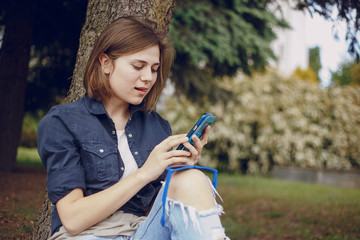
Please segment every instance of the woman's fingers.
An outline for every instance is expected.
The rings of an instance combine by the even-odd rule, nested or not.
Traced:
[[[168,159],[175,157],[188,157],[192,154],[188,151],[182,150],[171,150],[173,151],[169,151],[165,153],[165,158]]]
[[[189,142],[185,143],[184,144],[184,145],[188,150],[191,154],[191,157],[193,158],[195,157],[196,159],[199,153],[199,150],[201,153],[202,146],[199,145],[202,145],[198,137],[196,136],[194,137],[193,135],[193,140],[195,140],[194,143],[195,141],[195,146],[191,145]]]
[[[189,165],[193,165],[199,160],[203,147],[207,142],[207,137],[211,127],[207,127],[202,138],[200,140],[195,134],[192,139],[195,143],[195,146],[190,145],[188,137],[184,134],[170,136],[157,145],[150,154],[147,161],[142,168],[146,173],[149,177],[150,180],[156,177],[164,171],[167,166],[174,165],[182,164]],[[184,144],[188,151],[182,150],[175,150],[169,151],[180,144]]]
[[[194,163],[190,158],[178,157],[174,157],[170,159],[164,162],[166,162],[166,167],[173,165],[194,165]]]
[[[211,127],[209,126],[207,126],[204,132],[204,133],[201,138],[201,141],[203,145],[206,145],[208,141],[208,136],[210,132]]]
[[[167,138],[162,142],[158,145],[156,146],[160,149],[158,150],[167,151],[168,151],[174,147],[181,144],[187,142],[188,140],[188,136],[187,138],[185,134],[182,134],[178,135],[174,135]]]
[[[192,138],[193,142],[194,140],[195,145],[193,146],[189,143],[184,143],[184,146],[188,149],[191,154],[191,159],[196,163],[200,158],[204,145],[206,145],[208,140],[208,136],[210,131],[210,126],[208,126],[205,130],[203,136],[202,134],[201,140],[197,135],[193,135]]]

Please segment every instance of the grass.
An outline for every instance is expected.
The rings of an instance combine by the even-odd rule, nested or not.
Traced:
[[[233,240],[238,239],[326,239],[330,240],[341,239],[360,239],[360,193],[359,189],[345,189],[333,187],[290,182],[261,177],[225,175],[223,173],[219,178],[219,191],[225,201],[223,204],[226,214],[222,217],[223,224],[225,225],[227,233]]]
[[[219,174],[218,189],[224,201],[223,206],[226,214],[222,216],[222,221],[228,235],[233,240],[251,239],[284,240],[321,240],[351,240],[360,239],[360,190],[317,185],[306,183],[296,183],[262,177]],[[17,165],[43,168],[36,149],[32,149],[20,147],[18,150]],[[36,211],[24,210],[19,205],[16,211],[20,215],[26,215],[32,220]],[[21,231],[30,232],[30,226],[24,223],[20,225]]]
[[[0,174],[0,187],[1,191],[0,196],[0,239],[8,240],[9,239],[29,239],[43,202],[44,201],[46,182],[46,175],[40,159],[35,148],[26,148],[20,147],[17,152],[16,169],[12,172],[4,172]]]
[[[16,164],[20,166],[27,167],[35,167],[42,168],[43,166],[40,157],[38,153],[37,148],[30,148],[22,147],[18,147],[16,160]]]

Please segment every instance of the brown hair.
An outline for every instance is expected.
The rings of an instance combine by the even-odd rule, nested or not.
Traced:
[[[99,101],[103,101],[109,99],[112,93],[108,78],[103,72],[101,66],[99,59],[100,54],[105,53],[113,61],[121,56],[132,54],[152,46],[158,45],[160,50],[160,65],[158,71],[157,78],[155,83],[150,91],[143,100],[144,104],[142,110],[154,110],[158,99],[164,86],[170,71],[174,56],[174,51],[168,42],[166,35],[155,30],[155,23],[147,20],[136,17],[121,17],[113,22],[105,29],[97,40],[87,63],[84,79],[84,84],[85,90],[89,97],[94,98]]]

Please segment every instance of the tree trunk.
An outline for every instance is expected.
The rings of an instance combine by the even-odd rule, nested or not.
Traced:
[[[5,14],[5,33],[3,43],[0,54],[0,102],[1,106],[0,123],[2,133],[0,135],[0,171],[12,171],[14,167],[17,151],[18,144],[20,139],[22,126],[22,121],[24,113],[24,108],[25,92],[27,80],[28,66],[30,55],[30,49],[32,38],[32,26],[35,9],[35,1],[21,0],[9,1]]]
[[[157,28],[162,31],[168,32],[170,22],[175,5],[175,0],[139,0],[135,1],[131,0],[89,0],[87,8],[86,20],[81,33],[79,46],[76,63],[70,88],[66,101],[68,102],[72,102],[80,98],[84,93],[83,80],[86,64],[96,40],[107,25],[119,17],[133,15],[143,17],[157,22]],[[40,217],[38,219],[34,230],[32,240],[38,240],[47,239],[50,233],[51,216],[53,207],[46,194]]]
[[[80,35],[80,42],[72,81],[68,95],[66,99],[67,102],[72,102],[80,98],[84,94],[83,79],[84,74],[87,61],[91,53],[93,45],[101,33],[109,23],[122,16],[132,15],[147,18],[153,21],[157,22],[157,28],[164,32],[168,32],[170,22],[175,5],[175,0],[139,0],[135,1],[131,0],[89,0],[85,25],[84,25]]]

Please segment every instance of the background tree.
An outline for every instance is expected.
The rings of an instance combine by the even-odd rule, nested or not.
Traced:
[[[317,83],[318,82],[320,82],[319,72],[322,67],[320,57],[320,49],[319,47],[309,48],[309,65],[314,72],[315,72],[316,76]]]
[[[319,79],[317,77],[315,72],[310,65],[309,67],[308,65],[307,69],[302,69],[299,67],[296,68],[292,74],[291,77],[295,79],[299,79],[301,80],[310,82],[314,84],[318,84],[319,83]]]
[[[0,31],[6,35],[2,41],[1,74],[0,103],[3,107],[3,112],[0,118],[0,122],[4,129],[0,140],[1,160],[1,170],[11,170],[14,166],[17,146],[19,138],[24,107],[24,88],[28,86],[25,110],[33,110],[38,107],[46,110],[55,103],[60,101],[55,96],[63,96],[68,91],[69,81],[75,59],[74,54],[78,45],[78,41],[73,41],[65,31],[70,31],[76,38],[81,24],[84,18],[83,14],[87,1],[76,0],[72,1],[62,0],[36,0],[32,1],[16,0],[0,1]],[[246,73],[260,69],[265,66],[268,59],[274,57],[268,44],[274,36],[272,31],[272,27],[283,25],[282,21],[266,11],[271,3],[281,9],[281,2],[290,0],[256,0],[252,1],[242,0],[200,0],[193,3],[188,0],[179,1],[179,8],[173,23],[175,32],[172,36],[179,36],[179,41],[177,45],[178,57],[175,63],[173,78],[179,90],[183,90],[188,96],[200,96],[209,95],[215,98],[232,96],[231,92],[225,90],[217,84],[221,76],[234,74],[238,69]],[[343,20],[348,23],[347,37],[350,51],[359,56],[359,14],[360,2],[355,0],[344,1],[340,0],[293,0],[297,5],[297,9],[308,10],[313,14],[318,13],[325,17]],[[30,75],[26,75],[29,49],[33,44]],[[8,52],[12,45],[17,47],[16,51],[28,49],[17,56]],[[11,40],[11,35],[15,36],[14,26],[20,22],[22,30],[16,32],[17,37]],[[132,6],[133,2],[123,0],[120,4],[125,7]],[[162,6],[161,1],[155,1],[157,6]],[[20,48],[20,40],[26,48]],[[35,14],[35,25],[31,20]],[[18,18],[15,12],[22,13]],[[72,86],[72,91],[79,88]],[[338,12],[334,18],[334,10]],[[34,35],[33,42],[30,35]],[[10,57],[5,56],[7,51]],[[8,21],[11,17],[15,20]],[[184,30],[180,33],[177,29]],[[43,37],[42,41],[37,36]],[[37,45],[36,41],[43,45]]]
[[[320,82],[319,72],[322,66],[321,67],[320,54],[320,49],[319,47],[309,48],[309,64],[307,68],[306,69],[302,69],[298,66],[294,71],[291,76],[295,78],[310,82],[314,84],[319,84]]]
[[[2,128],[2,132],[0,135],[0,170],[7,171],[13,170],[18,143],[20,138],[24,107],[26,80],[30,55],[30,50],[32,35],[32,27],[34,16],[36,1],[18,0],[12,1],[3,1],[0,6],[3,7],[1,13],[2,17],[2,21],[5,25],[5,33],[0,51],[0,87],[1,91],[0,98],[0,102],[2,109],[0,116],[0,125]]]
[[[3,131],[0,137],[0,170],[10,171],[14,168],[17,149],[21,133],[24,110],[34,112],[39,109],[45,109],[54,104],[57,95],[65,94],[70,85],[70,81],[66,81],[72,74],[78,43],[78,38],[85,13],[86,3],[80,0],[69,1],[63,0],[36,0],[32,1],[14,0],[14,1],[0,1],[0,24],[4,36],[2,40],[0,62],[0,103],[2,107],[2,113],[0,117],[0,123],[3,127]],[[77,40],[72,41],[74,35]]]
[[[360,64],[355,61],[352,61],[346,60],[341,63],[339,67],[336,71],[332,73],[332,76],[331,81],[333,85],[342,85],[340,86],[349,85],[360,85]]]
[[[25,111],[34,113],[39,109],[44,109],[45,111],[58,102],[61,96],[65,96],[69,89],[76,58],[76,54],[79,44],[79,38],[80,32],[85,20],[87,1],[79,0],[38,0],[37,11],[33,27],[33,37],[31,51],[31,56],[26,93]]]
[[[261,1],[263,0],[247,1],[236,0],[232,1],[214,0],[202,0],[196,1],[184,0],[178,2],[171,25],[169,33],[176,51],[176,58],[171,77],[177,86],[176,90],[183,92],[187,96],[198,101],[202,99],[204,95],[208,96],[213,100],[225,97],[231,98],[231,93],[219,87],[216,80],[224,76],[234,76],[239,70],[249,75],[252,71],[263,70],[270,59],[274,60],[275,56],[270,46],[271,41],[276,40],[275,27],[287,27],[285,20],[277,18],[273,12],[269,11],[268,7],[271,1]]]
[[[108,0],[89,0],[88,3],[86,15],[86,20],[81,32],[80,39],[80,45],[78,51],[76,63],[69,93],[66,101],[70,102],[78,99],[84,94],[83,81],[83,77],[87,60],[91,52],[93,45],[100,34],[109,23],[122,16],[134,15],[150,19],[157,23],[157,27],[160,31],[167,32],[175,5],[175,0],[164,0],[160,1],[154,0],[139,0],[135,2],[130,0],[126,1]],[[36,240],[47,239],[50,233],[52,207],[46,193],[46,199],[42,209],[41,215],[37,221],[36,228],[33,234],[33,239]]]
[[[312,14],[319,14],[326,19],[335,22],[339,20],[341,21],[345,21],[347,25],[346,39],[348,43],[348,51],[359,60],[360,54],[360,1],[358,0],[296,0],[297,4],[297,9],[304,10],[308,10]]]
[[[350,85],[355,85],[360,86],[360,63],[356,63],[351,69],[351,74],[353,81]]]
[[[170,32],[177,54],[176,60],[174,65],[172,78],[176,85],[178,90],[196,101],[202,100],[204,96],[211,96],[210,100],[233,97],[232,93],[223,89],[217,83],[218,79],[224,76],[234,76],[239,70],[248,75],[253,71],[263,70],[270,59],[275,57],[269,44],[277,37],[272,29],[288,27],[283,19],[277,18],[274,12],[269,10],[269,6],[275,11],[281,11],[281,3],[288,0],[257,0],[253,1],[237,0],[228,0],[224,1],[214,0],[201,0],[197,1],[183,0],[178,3],[171,25]],[[345,1],[339,0],[293,0],[293,7],[299,10],[306,10],[313,14],[319,14],[326,19],[334,21],[334,27],[337,19],[347,22],[347,32],[346,39],[349,45],[349,52],[355,56],[359,56],[360,50],[359,32],[360,28],[360,2],[356,0]],[[316,71],[319,66],[311,66]]]

